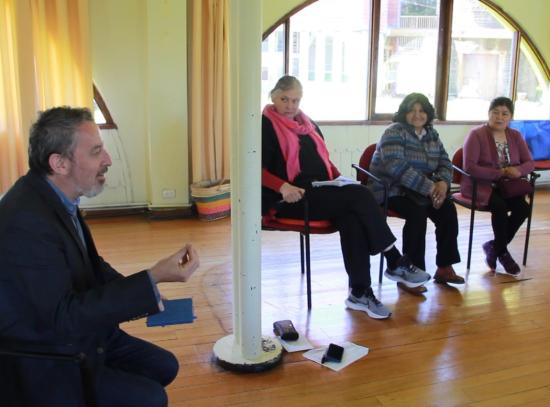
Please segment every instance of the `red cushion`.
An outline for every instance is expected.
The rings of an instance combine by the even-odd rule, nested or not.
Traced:
[[[304,220],[287,218],[262,217],[262,219],[262,228],[268,230],[290,231],[299,232],[305,232],[305,227]],[[337,230],[329,220],[313,220],[309,222],[311,234],[328,234],[336,232]]]
[[[393,217],[402,218],[400,214],[397,212],[391,209],[388,209],[387,212],[387,216],[389,217]]]
[[[304,227],[305,225],[305,221],[301,219],[283,218],[276,218],[276,221],[282,224],[296,226],[300,226]],[[315,227],[324,228],[331,227],[332,225],[330,221],[326,220],[310,220],[309,223],[310,227]]]
[[[459,192],[452,194],[452,198],[454,202],[460,205],[470,209],[472,206],[472,202],[471,198],[466,197]],[[486,205],[482,206],[476,206],[476,210],[484,211],[488,211],[489,207]]]
[[[550,160],[535,160],[534,162],[535,166],[535,170],[549,170],[550,168]]]

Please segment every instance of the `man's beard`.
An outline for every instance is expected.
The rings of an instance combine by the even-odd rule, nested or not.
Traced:
[[[85,196],[87,198],[92,198],[98,195],[103,191],[104,187],[105,184],[99,184],[99,183],[95,185],[90,189],[85,191],[81,191],[81,195]]]

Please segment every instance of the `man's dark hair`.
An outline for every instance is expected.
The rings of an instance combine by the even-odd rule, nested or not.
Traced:
[[[29,168],[42,174],[51,174],[52,170],[49,164],[49,158],[51,154],[59,154],[66,157],[72,157],[76,142],[75,134],[78,127],[83,123],[89,121],[94,122],[93,116],[90,110],[86,108],[74,108],[66,106],[52,108],[40,113],[38,119],[31,127],[30,132],[28,152],[29,160]]]
[[[419,103],[427,114],[427,121],[426,125],[431,125],[433,120],[435,117],[435,110],[434,108],[426,96],[420,93],[412,93],[407,95],[401,103],[397,111],[394,115],[392,121],[402,123],[407,123],[406,114],[413,110],[413,106],[417,103]]]
[[[512,100],[507,97],[497,97],[491,101],[490,106],[488,111],[490,112],[490,111],[499,106],[503,106],[507,107],[513,117],[514,111],[514,104]]]

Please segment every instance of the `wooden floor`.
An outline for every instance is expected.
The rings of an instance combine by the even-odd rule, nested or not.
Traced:
[[[90,220],[100,253],[122,273],[129,274],[149,266],[157,259],[172,252],[186,242],[193,241],[200,253],[202,266],[188,284],[163,285],[160,291],[169,298],[193,297],[196,317],[195,323],[161,328],[146,328],[144,319],[124,324],[126,331],[166,347],[176,354],[181,364],[179,376],[168,389],[171,406],[485,406],[550,406],[550,201],[550,189],[537,191],[528,262],[519,278],[488,272],[483,262],[481,244],[492,237],[489,214],[477,215],[471,271],[464,286],[440,286],[429,282],[426,296],[418,297],[399,291],[394,283],[386,279],[381,286],[373,282],[374,293],[395,313],[390,320],[373,320],[363,313],[346,310],[347,281],[341,257],[338,234],[312,238],[313,310],[307,313],[304,279],[300,276],[298,234],[264,231],[262,239],[262,334],[270,335],[273,320],[291,319],[300,333],[307,336],[314,345],[351,341],[370,349],[369,355],[339,372],[335,372],[307,360],[300,353],[284,354],[282,364],[270,371],[257,374],[241,374],[225,371],[211,361],[214,342],[232,331],[232,281],[229,219],[208,223],[196,220],[150,221],[135,217]],[[465,276],[469,214],[459,209],[459,246],[463,261],[455,269]],[[427,272],[434,273],[434,235],[430,227],[427,239]],[[523,226],[509,249],[517,260],[521,260],[525,231]],[[389,224],[397,237],[401,234],[401,221],[392,219]],[[372,280],[377,282],[378,258],[372,257]]]

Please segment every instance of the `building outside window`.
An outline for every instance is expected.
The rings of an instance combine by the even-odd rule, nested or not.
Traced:
[[[266,37],[264,43],[277,42],[266,50],[264,45],[262,67],[269,73],[262,76],[262,89],[272,87],[285,70],[285,57],[288,65],[288,72],[298,77],[304,86],[305,96],[301,106],[317,121],[359,121],[390,118],[405,95],[412,92],[425,93],[435,106],[439,119],[458,121],[479,121],[485,119],[490,100],[497,96],[508,96],[516,101],[516,119],[550,119],[550,92],[548,69],[515,23],[501,15],[479,0],[454,0],[452,11],[445,0],[317,0],[288,18],[285,22],[289,33],[289,50],[280,50],[280,38],[284,37],[285,23],[281,25]],[[375,53],[371,52],[373,41],[377,44]],[[448,27],[441,21],[452,21]]]

